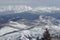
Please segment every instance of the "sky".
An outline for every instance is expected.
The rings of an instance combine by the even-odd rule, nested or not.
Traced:
[[[0,0],[0,6],[3,5],[26,5],[35,7],[38,6],[55,6],[60,7],[60,0]]]

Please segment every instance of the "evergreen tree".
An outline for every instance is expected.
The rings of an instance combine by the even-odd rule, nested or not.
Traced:
[[[47,27],[46,30],[43,34],[43,39],[46,40],[51,40],[50,34],[48,30],[47,31]]]

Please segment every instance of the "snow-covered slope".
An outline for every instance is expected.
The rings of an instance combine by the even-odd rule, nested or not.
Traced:
[[[52,37],[60,37],[60,30],[59,32],[60,28],[60,21],[55,18],[49,16],[45,16],[41,15],[40,17],[39,15],[39,19],[31,21],[30,19],[30,21],[25,19],[19,20],[15,22],[11,21],[9,23],[8,22],[6,26],[1,29],[0,30],[1,34],[0,32],[0,40],[7,40],[5,39],[10,40],[17,40],[21,39],[24,40],[28,40],[27,36],[28,38],[29,36],[33,38],[34,39],[36,39],[37,35],[38,36],[41,38],[43,34],[43,33],[45,30],[45,28],[49,28],[48,29]]]

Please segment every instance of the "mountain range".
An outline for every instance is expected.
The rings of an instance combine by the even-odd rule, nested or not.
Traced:
[[[39,38],[43,37],[43,33],[47,27],[51,35],[51,37],[60,37],[60,30],[59,32],[60,28],[60,8],[54,7],[41,7],[33,8],[29,6],[2,6],[4,7],[0,7],[0,40],[19,40],[19,39],[23,40],[27,40],[29,39],[25,37],[27,36],[28,37],[29,36],[33,38],[34,39],[36,39],[37,36],[41,37]]]

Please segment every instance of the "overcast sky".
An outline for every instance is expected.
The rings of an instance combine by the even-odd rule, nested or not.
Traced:
[[[0,5],[26,5],[35,7],[36,6],[55,6],[60,7],[60,0],[0,0]]]

